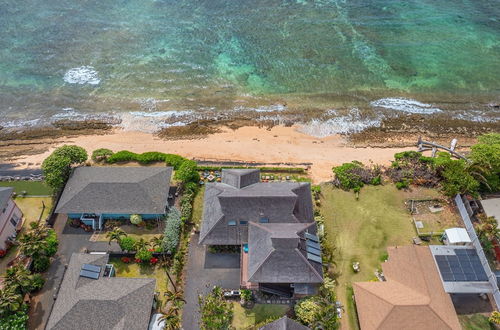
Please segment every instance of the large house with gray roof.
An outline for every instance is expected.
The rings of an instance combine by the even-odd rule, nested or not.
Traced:
[[[205,190],[203,216],[199,240],[199,244],[212,245],[242,245],[241,264],[241,287],[253,289],[284,296],[302,296],[316,293],[323,280],[321,257],[321,249],[317,235],[317,228],[314,218],[310,184],[306,182],[286,182],[268,183],[260,182],[260,170],[227,169],[222,171],[222,179],[220,183],[208,183]]]
[[[168,167],[96,167],[79,167],[74,169],[67,183],[56,208],[56,213],[67,214],[70,219],[78,219],[95,229],[101,229],[106,219],[127,219],[133,214],[139,214],[144,219],[158,219],[166,214],[168,205],[168,198],[172,168]]]
[[[119,330],[123,329],[138,330],[147,329],[153,306],[156,280],[152,278],[127,278],[113,277],[112,267],[108,264],[109,254],[92,254],[74,253],[71,257],[46,327],[49,330],[62,330],[75,329],[84,330],[107,329]]]

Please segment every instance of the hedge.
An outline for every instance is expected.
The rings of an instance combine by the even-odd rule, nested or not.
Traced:
[[[139,154],[125,150],[123,150],[112,154],[108,156],[108,157],[105,161],[110,164],[122,162],[136,161],[142,164],[148,164],[156,162],[165,162],[176,170],[180,168],[182,164],[189,160],[179,155],[172,154],[168,154],[159,152],[146,152]]]
[[[223,169],[258,169],[262,172],[272,172],[289,173],[293,173],[302,174],[306,172],[306,169],[302,168],[290,167],[255,167],[235,166],[199,166],[196,168],[200,171],[220,171]]]
[[[170,209],[170,210],[166,217],[166,223],[162,247],[163,251],[169,254],[173,254],[176,250],[179,243],[180,236],[182,223],[180,212],[174,207]]]

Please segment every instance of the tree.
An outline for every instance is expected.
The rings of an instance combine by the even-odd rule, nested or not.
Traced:
[[[142,221],[142,217],[138,214],[132,214],[130,217],[130,222],[135,225],[137,225],[141,224],[143,220]]]
[[[476,165],[482,169],[482,175],[487,183],[486,185],[480,181],[488,190],[496,191],[500,190],[500,133],[491,133],[483,135],[478,138],[478,143],[471,147],[470,159],[472,160],[474,165]]]
[[[70,160],[70,164],[80,164],[84,162],[88,159],[88,155],[85,149],[81,147],[74,145],[64,145],[60,147],[54,150],[55,151],[51,154],[60,157],[67,158]]]
[[[69,177],[71,169],[71,165],[79,164],[87,160],[87,152],[83,148],[76,146],[65,145],[54,150],[55,151],[42,162],[42,170],[47,184],[55,190],[57,191],[62,188]]]
[[[190,182],[197,182],[201,179],[197,170],[197,163],[191,160],[187,160],[182,163],[179,168],[175,173],[174,178],[185,183]]]
[[[127,233],[120,228],[118,227],[114,227],[112,230],[106,233],[106,237],[108,238],[108,244],[110,245],[112,241],[116,241],[119,244],[121,240],[122,237],[126,237],[127,235]]]
[[[2,289],[0,289],[0,315],[4,316],[17,311],[21,308],[23,299],[22,295],[18,293],[14,287],[6,286]]]
[[[204,297],[200,295],[199,297],[200,315],[201,313],[200,325],[201,329],[205,330],[212,329],[230,329],[233,316],[232,304],[224,299],[221,288],[216,286],[212,291]]]
[[[33,281],[34,278],[28,270],[22,266],[18,265],[7,269],[6,271],[5,284],[7,286],[15,288],[19,293],[24,294],[32,291],[37,288],[33,287],[35,283]]]

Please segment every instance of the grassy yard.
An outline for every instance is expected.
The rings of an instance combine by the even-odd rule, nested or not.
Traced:
[[[203,202],[204,198],[205,186],[202,186],[198,193],[197,194],[193,203],[193,214],[192,219],[193,223],[197,224],[197,225],[201,224],[203,209]]]
[[[338,286],[337,293],[338,297],[344,304],[347,314],[342,320],[342,328],[358,329],[351,298],[352,294],[351,286],[353,282],[370,280],[375,278],[374,271],[379,268],[388,246],[406,245],[411,244],[411,240],[416,234],[411,217],[404,204],[405,199],[416,196],[432,196],[436,194],[429,190],[420,190],[409,193],[397,190],[393,185],[375,186],[367,186],[362,189],[358,201],[353,192],[348,192],[325,185],[322,190],[321,212],[325,218],[325,231],[336,248],[336,267]],[[360,273],[354,273],[351,266],[354,261],[360,262]]]
[[[233,307],[234,315],[232,324],[235,329],[256,329],[256,326],[270,318],[276,319],[286,314],[290,306],[286,305],[260,304],[256,304],[252,309],[246,309],[241,306],[238,302],[234,302]]]
[[[488,321],[488,317],[484,315],[480,314],[475,314],[471,315],[459,315],[459,320],[464,330],[487,330],[491,329],[491,330],[495,329]]]
[[[116,271],[116,277],[143,278],[156,278],[156,291],[160,291],[160,300],[164,300],[164,293],[169,290],[173,290],[164,269],[158,266],[144,265],[140,265],[136,263],[132,263],[128,264],[124,263],[118,258],[111,258],[110,261],[114,266]]]
[[[13,187],[15,192],[19,194],[23,191],[27,191],[27,195],[44,196],[52,195],[52,189],[42,181],[11,181],[9,182],[0,182],[0,187]]]

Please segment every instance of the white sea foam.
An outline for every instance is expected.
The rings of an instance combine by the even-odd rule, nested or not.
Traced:
[[[91,66],[82,66],[75,68],[69,69],[65,74],[63,78],[65,82],[73,84],[82,84],[99,85],[100,81],[97,71]]]
[[[399,111],[410,113],[419,114],[431,114],[443,111],[438,108],[436,108],[429,104],[419,102],[415,100],[402,98],[384,98],[374,101],[369,104],[374,107],[379,107]]]
[[[0,127],[7,128],[20,128],[27,127],[25,128],[34,127],[40,125],[42,122],[42,120],[38,118],[37,119],[25,120],[18,120],[0,121]]]
[[[279,112],[284,111],[288,108],[285,105],[281,104],[272,104],[274,105],[265,106],[261,106],[254,108],[247,107],[243,106],[239,106],[234,108],[235,111],[244,111],[263,112]]]
[[[162,128],[174,126],[185,126],[190,120],[185,117],[190,115],[194,112],[188,110],[184,111],[178,111],[172,110],[170,111],[155,111],[151,112],[147,111],[135,111],[119,114],[121,122],[119,126],[126,130],[133,131],[139,131],[151,133],[155,132]]]
[[[375,118],[361,118],[358,108],[353,108],[348,115],[334,117],[326,120],[314,119],[306,123],[299,125],[298,130],[305,134],[316,137],[321,138],[338,134],[344,134],[357,133],[371,127],[376,127],[380,126],[383,117]]]

